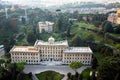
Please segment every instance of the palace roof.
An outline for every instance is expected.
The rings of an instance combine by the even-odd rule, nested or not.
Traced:
[[[66,53],[91,53],[92,54],[93,53],[91,49],[89,48],[91,47],[69,47],[63,52]]]
[[[55,42],[52,44],[51,43],[40,40],[38,40],[35,42],[35,46],[40,46],[41,45],[48,46],[52,46],[50,45],[55,46],[63,46],[61,45],[65,46],[68,46],[68,44],[67,40]]]
[[[39,52],[38,48],[31,46],[15,46],[9,51],[12,52]]]

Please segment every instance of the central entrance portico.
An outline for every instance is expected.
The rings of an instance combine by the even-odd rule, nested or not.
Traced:
[[[40,64],[42,65],[46,65],[50,66],[55,65],[61,65],[62,63],[62,61],[55,61],[55,60],[51,58],[47,61],[41,61]]]
[[[48,40],[48,42],[40,41],[42,40],[36,41],[35,46],[38,47],[39,51],[40,49],[40,61],[43,61],[39,63],[47,65],[51,64],[49,65],[54,64],[56,65],[57,63],[57,65],[62,63],[63,55],[63,51],[68,47],[68,43],[67,40],[63,41],[61,41],[55,42],[55,39],[52,37],[51,36]]]

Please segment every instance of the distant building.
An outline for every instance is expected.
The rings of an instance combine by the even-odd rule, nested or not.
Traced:
[[[69,21],[78,21],[78,19],[73,18],[69,18]]]
[[[113,23],[116,23],[116,14],[115,13],[111,13],[111,15],[110,13],[107,19],[109,21]]]
[[[83,16],[82,19],[85,21],[87,21],[87,16]]]
[[[107,20],[111,22],[116,24],[120,24],[120,8],[116,10],[118,11],[115,13],[113,13],[109,14],[108,19]]]
[[[10,21],[12,29],[15,30],[17,29],[17,18],[10,18]]]
[[[48,40],[48,42],[45,42],[41,40],[38,40],[36,41],[34,46],[14,46],[10,51],[12,64],[14,62],[22,62],[22,61],[27,63],[28,64],[41,64],[43,62],[47,62],[45,61],[49,62],[52,61],[61,62],[63,64],[69,64],[74,61],[83,63],[85,65],[89,65],[91,64],[92,54],[93,54],[92,50],[88,47],[69,47],[67,40],[63,41],[61,41],[55,42],[55,39],[52,37],[51,36]]]
[[[49,33],[53,31],[53,24],[55,23],[52,22],[47,21],[43,22],[38,22],[39,32],[42,33],[43,29],[44,31]]]
[[[120,7],[117,11],[116,16],[116,23],[119,24],[120,24]]]
[[[69,8],[61,10],[62,12],[66,12],[75,13],[73,12],[78,11],[79,14],[96,14],[97,13],[102,14],[106,14],[106,13],[111,11],[115,11],[117,9],[107,9],[103,7],[95,7],[93,8]]]
[[[18,5],[17,5],[12,5],[11,10],[14,11],[20,8],[19,7]]]

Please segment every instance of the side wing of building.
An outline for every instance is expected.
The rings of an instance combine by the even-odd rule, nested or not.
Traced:
[[[30,46],[14,46],[10,51],[11,57],[11,61],[12,63],[17,62],[15,63],[22,62],[26,62],[28,64],[39,64],[40,63],[39,59],[40,61],[40,57],[39,54],[40,56],[39,51],[36,47]]]
[[[92,50],[88,47],[71,47],[67,48],[64,52],[63,59],[64,64],[70,64],[72,62],[80,62],[85,65],[90,65],[91,64],[92,54],[93,54]]]

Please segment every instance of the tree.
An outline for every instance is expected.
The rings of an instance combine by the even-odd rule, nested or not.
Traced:
[[[17,67],[16,71],[20,72],[24,69],[24,65],[27,63],[23,62],[19,62],[21,63],[17,63]]]
[[[114,80],[117,75],[120,71],[120,58],[118,57],[107,57],[104,59],[103,60],[98,68],[98,73],[97,80]]]
[[[10,40],[6,39],[3,41],[5,53],[8,53],[9,52],[11,48],[10,47],[9,41]]]
[[[92,73],[91,80],[96,80],[96,75],[95,77],[96,74],[94,70]]]
[[[72,43],[71,41],[72,46],[83,46],[83,42],[80,36],[79,35],[75,35],[72,39]]]
[[[116,25],[115,32],[115,33],[120,34],[120,25],[118,25],[117,27]]]
[[[104,30],[104,32],[108,32],[112,33],[113,31],[113,27],[111,23],[109,22],[108,21],[105,25]]]
[[[79,80],[82,80],[83,78],[82,74],[79,74]]]
[[[16,70],[17,68],[16,63],[13,63],[13,66],[11,70],[12,74],[12,78],[11,76],[12,80],[16,80],[17,75],[15,74],[17,74]]]
[[[32,76],[32,72],[28,73],[29,78],[33,77]]]
[[[93,57],[92,61],[91,62],[92,68],[95,69],[98,67],[98,61],[96,57]]]
[[[101,53],[102,53],[106,56],[112,56],[113,55],[113,51],[114,51],[112,47],[108,46],[102,46],[100,52]]]
[[[111,23],[112,22],[106,21],[107,22],[103,23],[102,28],[103,26],[103,30],[105,33],[108,32],[112,33],[113,31],[113,27]]]
[[[55,24],[55,29],[53,29],[57,32],[61,31],[62,23],[62,21],[60,17]]]
[[[116,75],[114,80],[119,80],[120,78],[120,73],[116,73],[118,74]]]
[[[95,41],[94,40],[94,36],[91,34],[87,36],[85,40],[91,42]]]
[[[17,72],[21,72],[24,68],[24,65],[27,63],[23,62],[18,62],[20,63],[8,63],[7,66],[8,68],[12,70],[12,69],[15,70],[15,68]]]
[[[74,11],[73,13],[73,17],[77,19],[78,19],[79,16],[79,12],[78,11]]]
[[[69,65],[70,69],[71,67],[76,73],[76,70],[82,66],[83,64],[80,62],[71,62]]]
[[[71,27],[68,27],[67,32],[67,37],[70,37],[70,33]]]
[[[0,66],[0,73],[2,73],[4,69],[4,68]]]
[[[71,27],[69,25],[69,21],[67,16],[66,15],[61,13],[59,16],[60,17],[56,20],[54,28],[55,32],[62,32],[67,31],[68,27]]]
[[[68,79],[72,78],[71,77],[71,73],[70,72],[68,73],[67,74]]]
[[[120,44],[116,44],[115,48],[116,47],[119,51],[120,49]]]
[[[27,37],[27,41],[30,43],[34,43],[36,40],[36,39],[35,35],[31,32],[29,32]]]
[[[3,59],[0,59],[0,65],[5,62]]]
[[[77,71],[75,74],[76,79],[77,78],[79,77],[79,73]]]
[[[24,17],[20,18],[22,19],[22,23],[25,24],[26,23],[26,19]]]

